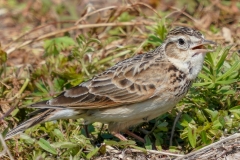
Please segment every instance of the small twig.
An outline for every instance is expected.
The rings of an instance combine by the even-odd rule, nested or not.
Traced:
[[[178,154],[166,152],[153,150],[147,150],[147,152],[155,154],[160,154],[172,156],[181,157],[185,155],[179,154]]]
[[[102,11],[111,9],[118,8],[118,6],[110,6],[103,8],[93,11],[89,13],[88,13],[82,17],[78,20],[76,21],[75,25],[77,25],[84,19],[89,16]]]
[[[10,160],[14,160],[14,159],[6,144],[2,136],[2,134],[0,134],[0,140],[2,145],[4,149],[1,153],[0,151],[0,157],[4,156],[6,152],[8,155]]]
[[[0,83],[6,87],[8,89],[10,89],[12,87],[8,85],[1,81],[0,82]]]
[[[118,8],[120,7],[118,6],[109,6],[104,8],[103,8],[93,11],[89,13],[88,13],[82,17],[78,20],[76,21],[75,25],[77,25],[84,19],[89,16],[102,11],[107,10]],[[150,9],[154,12],[161,18],[161,17],[156,10],[149,5],[145,3],[139,2],[137,2],[137,3],[129,5],[122,7],[119,8],[131,8],[136,5],[141,5],[146,7]]]
[[[157,23],[151,22],[142,21],[140,22],[125,22],[107,23],[89,24],[83,24],[63,29],[53,32],[40,36],[37,38],[30,40],[26,41],[18,46],[11,48],[6,51],[7,54],[9,54],[18,49],[29,44],[34,43],[32,42],[43,40],[43,39],[51,37],[61,33],[67,32],[72,30],[88,28],[108,27],[123,26],[127,26],[144,25],[153,25]]]
[[[181,13],[190,19],[195,22],[199,22],[197,20],[190,15],[183,11],[178,8],[174,7],[170,7],[173,9]]]
[[[12,42],[15,42],[24,37],[28,35],[33,32],[37,31],[38,30],[46,27],[52,25],[64,23],[74,23],[74,21],[62,21],[58,22],[54,22],[42,25],[35,28],[21,35],[6,45],[3,49],[6,50],[6,48],[7,48],[12,44],[14,43]]]
[[[154,8],[153,8],[149,5],[145,3],[141,2],[136,2],[138,3],[132,4],[132,6],[137,5],[142,5],[150,9],[154,12],[156,13],[156,16],[157,14],[159,18],[162,18]]]
[[[175,14],[175,13],[179,13],[179,11],[174,11],[170,13],[163,18],[166,19],[171,16]]]
[[[179,154],[178,154],[167,152],[160,151],[154,150],[145,150],[149,153],[155,154],[159,154],[171,156],[180,157],[184,156],[185,155]],[[143,152],[141,150],[133,149],[129,149],[133,152]]]
[[[225,12],[232,14],[236,14],[236,12],[229,7],[226,6],[220,3],[222,1],[217,0],[215,1],[211,1],[211,2],[213,6],[217,6],[219,9],[224,11]]]

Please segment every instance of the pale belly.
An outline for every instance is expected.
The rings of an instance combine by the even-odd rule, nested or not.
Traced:
[[[159,98],[151,99],[147,101],[141,103],[137,103],[119,107],[90,111],[88,111],[92,113],[87,113],[84,117],[85,122],[87,123],[91,123],[96,121],[104,123],[117,122],[124,123],[122,122],[136,121],[136,123],[141,123],[138,121],[148,121],[172,109],[178,102],[181,98],[179,97],[178,99],[167,97],[169,98]]]
[[[76,110],[70,109],[63,109],[52,116],[49,120],[69,118],[75,119],[76,118],[83,118],[83,124],[89,124],[95,122],[100,122],[108,124],[108,129],[111,133],[112,131],[117,132],[122,131],[130,126],[138,124],[142,122],[146,122],[159,116],[169,111],[185,96],[186,92],[181,94],[182,95],[176,96],[170,92],[166,93],[166,92],[160,96],[155,96],[155,97],[143,102],[126,105],[115,107],[103,109]]]

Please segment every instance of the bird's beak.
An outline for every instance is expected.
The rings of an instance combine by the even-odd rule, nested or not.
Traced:
[[[205,53],[213,51],[214,50],[208,49],[204,46],[207,45],[217,45],[217,43],[213,42],[214,41],[204,39],[200,44],[195,45],[190,48],[196,52],[194,53]]]

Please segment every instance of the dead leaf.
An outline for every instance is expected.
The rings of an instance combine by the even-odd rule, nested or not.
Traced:
[[[232,37],[231,30],[229,28],[225,27],[222,28],[222,33],[225,40],[227,42],[233,43],[233,38]]]
[[[0,105],[1,107],[1,111],[2,109],[3,113],[6,113],[11,107],[10,108],[9,104],[2,104]]]

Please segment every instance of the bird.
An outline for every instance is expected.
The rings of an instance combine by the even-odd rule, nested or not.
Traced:
[[[86,125],[95,122],[100,122],[108,125],[108,129],[110,133],[121,140],[128,140],[120,132],[124,132],[130,135],[134,134],[127,129],[131,126],[134,126],[140,123],[149,121],[171,110],[186,94],[202,68],[206,53],[213,51],[205,46],[208,45],[217,45],[213,41],[205,39],[204,35],[199,31],[188,27],[178,26],[170,30],[162,44],[151,51],[131,57],[117,63],[103,72],[96,75],[93,78],[63,92],[59,95],[49,100],[38,102],[28,107],[38,109],[32,113],[32,117],[11,130],[7,133],[5,139],[9,139],[16,135],[37,124],[60,119],[73,119],[84,118],[83,124]],[[139,139],[142,140],[139,136],[135,135]]]

